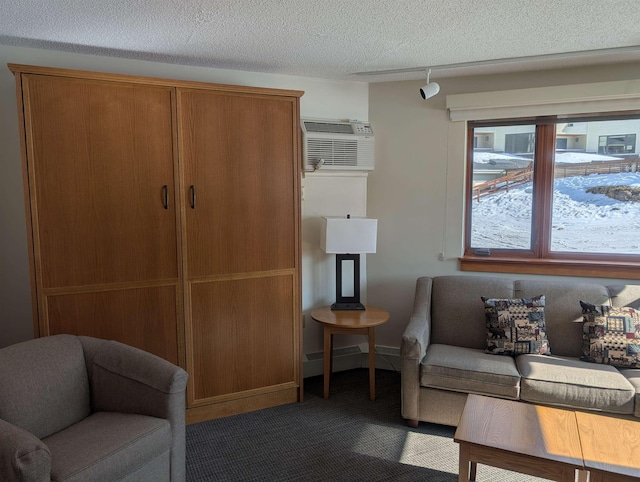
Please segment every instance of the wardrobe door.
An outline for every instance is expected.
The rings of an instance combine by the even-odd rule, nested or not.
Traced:
[[[187,365],[191,374],[189,397],[190,406],[244,397],[255,397],[258,405],[259,394],[274,398],[273,392],[281,392],[292,401],[296,401],[299,382],[299,231],[298,106],[297,97],[234,93],[189,89],[178,89],[179,144],[184,184],[184,245],[187,317]]]
[[[176,175],[174,165],[173,89],[65,76],[22,74],[23,103],[33,251],[40,335],[67,333],[105,336],[148,350],[177,363],[177,304],[181,299],[179,276],[176,195]],[[169,343],[149,341],[159,329],[166,333]]]

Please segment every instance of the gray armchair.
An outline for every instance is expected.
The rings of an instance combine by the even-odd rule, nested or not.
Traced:
[[[67,335],[57,335],[33,340],[0,349],[0,480],[15,481],[181,481],[185,479],[185,389],[188,376],[186,372],[165,360],[138,349],[113,341]]]

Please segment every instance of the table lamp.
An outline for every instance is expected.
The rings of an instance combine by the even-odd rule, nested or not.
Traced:
[[[377,220],[363,217],[352,217],[348,215],[344,217],[322,217],[321,249],[328,254],[336,254],[336,302],[330,306],[332,310],[365,310],[364,306],[360,301],[360,253],[376,253],[377,231]],[[343,265],[352,265],[353,273],[353,287],[343,286]]]

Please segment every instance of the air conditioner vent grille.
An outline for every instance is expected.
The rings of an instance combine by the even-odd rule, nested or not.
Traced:
[[[314,166],[321,160],[325,163],[337,166],[357,166],[357,141],[352,140],[310,139],[308,142],[308,159]]]
[[[340,170],[361,170],[366,171],[374,169],[374,158],[375,142],[371,125],[364,122],[344,122],[329,120],[324,121],[320,119],[304,119],[301,124],[303,137],[303,144],[302,148],[304,161],[304,169],[312,171],[317,169]]]
[[[341,123],[315,122],[313,121],[304,121],[304,125],[307,132],[318,133],[350,134],[354,134],[353,128],[351,124]]]
[[[313,168],[319,167],[319,162],[322,168],[369,170],[374,170],[374,139],[368,139],[365,143],[363,139],[307,139],[305,157],[307,165]]]

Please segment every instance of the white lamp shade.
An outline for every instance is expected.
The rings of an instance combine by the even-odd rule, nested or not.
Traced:
[[[327,253],[348,254],[375,253],[377,241],[377,219],[358,217],[322,217],[321,244],[321,249]]]

